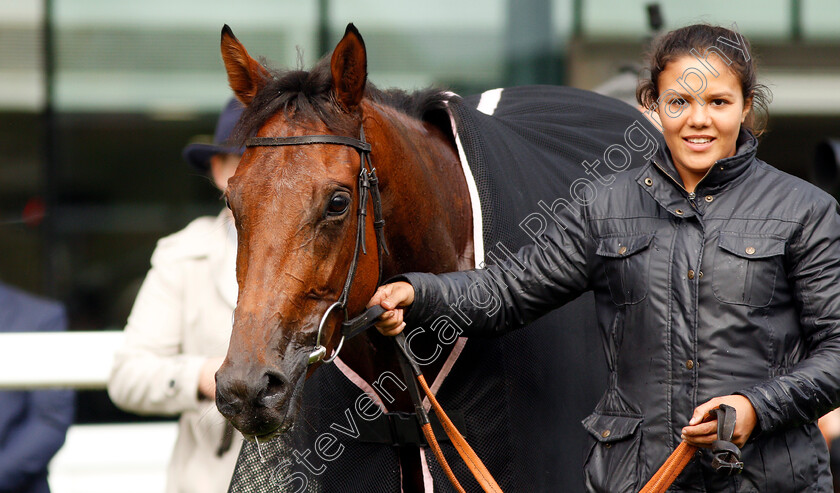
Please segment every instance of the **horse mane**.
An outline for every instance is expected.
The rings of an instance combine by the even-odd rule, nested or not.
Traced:
[[[303,126],[320,121],[335,133],[358,138],[359,114],[346,112],[335,99],[332,91],[333,81],[330,69],[330,58],[326,57],[318,62],[311,70],[294,69],[269,71],[271,76],[245,109],[232,137],[233,144],[242,145],[247,138],[254,135],[275,114],[282,111],[290,122]],[[450,92],[436,88],[428,88],[409,93],[399,89],[380,90],[368,81],[365,90],[365,97],[374,102],[392,107],[411,117],[442,126],[441,112],[447,103],[457,96]],[[450,134],[447,116],[445,134]]]

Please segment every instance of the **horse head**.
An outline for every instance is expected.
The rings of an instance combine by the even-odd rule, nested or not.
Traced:
[[[401,212],[394,207],[395,189],[432,189],[435,181],[448,178],[442,171],[435,178],[421,170],[459,166],[452,139],[437,125],[404,115],[386,102],[409,98],[404,93],[388,96],[367,84],[366,51],[362,38],[352,23],[332,54],[309,71],[272,72],[252,58],[226,25],[222,32],[221,49],[231,88],[245,107],[236,135],[248,146],[225,193],[238,233],[237,276],[239,291],[228,355],[217,374],[217,407],[243,434],[261,439],[278,434],[293,424],[305,378],[320,364],[315,344],[324,344],[328,361],[336,355],[342,316],[359,314],[374,291],[381,274],[390,275],[407,268],[435,271],[455,270],[471,248],[470,205],[462,175],[445,188],[461,198],[427,196],[429,211],[439,215],[431,221],[414,205]],[[383,259],[373,222],[374,208],[360,178],[369,141],[375,164],[389,176],[381,176],[382,204],[388,220],[388,242],[396,254]],[[442,107],[444,95],[425,98],[428,106]],[[433,245],[423,253],[423,243],[431,238]],[[426,254],[421,263],[406,260]],[[414,162],[413,168],[392,164]]]

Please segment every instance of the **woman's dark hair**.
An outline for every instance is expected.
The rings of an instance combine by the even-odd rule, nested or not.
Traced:
[[[755,59],[749,41],[737,32],[726,28],[704,24],[696,24],[669,32],[654,40],[648,56],[649,77],[641,80],[636,92],[638,102],[647,109],[655,109],[660,96],[658,84],[660,74],[670,62],[684,56],[696,56],[699,69],[706,63],[703,58],[709,59],[714,56],[724,63],[740,81],[744,102],[752,100],[752,108],[743,124],[758,136],[764,132],[766,122],[767,108],[771,96],[768,88],[757,82],[757,69]]]

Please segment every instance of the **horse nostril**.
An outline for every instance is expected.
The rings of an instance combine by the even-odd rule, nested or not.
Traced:
[[[266,385],[262,393],[260,400],[261,404],[266,407],[272,407],[282,398],[288,379],[281,373],[273,371],[267,371],[266,374],[267,380]]]
[[[217,387],[216,398],[216,405],[218,410],[225,418],[230,419],[242,412],[244,401],[229,392],[225,392],[222,388]]]

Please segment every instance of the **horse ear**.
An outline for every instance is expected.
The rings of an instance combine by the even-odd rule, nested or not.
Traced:
[[[351,111],[359,105],[363,97],[367,76],[366,51],[363,39],[354,25],[350,23],[347,27],[344,36],[333,52],[331,60],[331,72],[333,80],[333,88],[338,101],[342,104],[347,111]]]
[[[258,62],[249,56],[245,48],[234,35],[228,25],[224,25],[221,35],[221,53],[227,73],[229,84],[235,95],[245,106],[249,105],[255,96],[270,78],[269,72]]]

